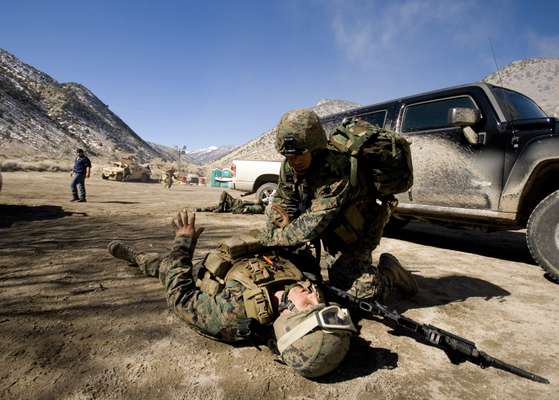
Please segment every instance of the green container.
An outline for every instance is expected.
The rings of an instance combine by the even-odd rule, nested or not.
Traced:
[[[220,182],[215,179],[222,176],[222,170],[216,168],[211,171],[210,180],[210,186],[215,187],[219,187],[221,186],[221,182]]]

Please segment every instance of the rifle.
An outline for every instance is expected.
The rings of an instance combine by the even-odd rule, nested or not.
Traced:
[[[475,343],[432,325],[422,324],[404,316],[376,301],[368,301],[362,300],[334,286],[322,285],[326,292],[367,314],[376,318],[380,317],[385,324],[395,329],[402,329],[410,333],[418,342],[442,349],[447,355],[453,364],[457,364],[467,361],[471,362],[483,368],[491,367],[503,370],[539,383],[550,384],[549,380],[537,375],[499,360],[482,351],[478,350]]]

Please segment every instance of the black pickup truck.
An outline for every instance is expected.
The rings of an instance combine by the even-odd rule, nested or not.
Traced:
[[[475,83],[430,92],[359,108],[326,117],[321,121],[328,133],[345,117],[359,117],[377,125],[395,130],[411,142],[414,171],[414,184],[409,191],[398,195],[399,205],[391,223],[403,225],[408,221],[415,220],[438,223],[453,227],[473,227],[487,231],[527,229],[527,243],[533,257],[552,279],[559,281],[559,121],[547,116],[534,101],[518,92],[484,83]]]

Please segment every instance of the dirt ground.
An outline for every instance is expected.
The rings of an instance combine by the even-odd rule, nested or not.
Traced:
[[[5,174],[0,200],[0,399],[254,399],[556,399],[559,392],[559,343],[556,330],[559,324],[558,286],[546,279],[531,259],[522,232],[487,233],[458,231],[414,223],[396,236],[383,239],[374,256],[390,251],[416,275],[421,293],[412,301],[393,304],[407,316],[451,331],[476,342],[479,348],[498,358],[551,379],[551,385],[538,384],[495,369],[483,369],[471,364],[452,365],[442,351],[422,345],[407,337],[391,334],[391,329],[373,320],[360,320],[361,333],[338,371],[316,382],[295,375],[265,348],[235,347],[199,336],[167,310],[160,282],[111,257],[105,248],[111,239],[124,239],[145,250],[165,251],[172,241],[170,218],[181,207],[198,207],[216,202],[221,190],[214,188],[176,186],[168,192],[158,184],[108,182],[94,176],[88,182],[88,203],[69,203],[69,175],[61,173],[15,172]],[[197,258],[205,253],[221,239],[264,224],[264,217],[200,213],[196,222],[207,228],[199,243]]]

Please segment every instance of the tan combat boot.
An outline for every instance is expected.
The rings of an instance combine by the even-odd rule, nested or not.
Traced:
[[[399,288],[406,296],[411,297],[418,293],[418,287],[416,281],[410,272],[404,269],[396,257],[389,253],[383,253],[380,257],[378,267],[379,272],[382,276],[387,278],[390,286]]]
[[[136,259],[137,255],[138,255],[136,251],[131,247],[120,241],[114,240],[116,241],[111,241],[108,245],[108,251],[113,257],[121,259],[127,261],[132,264],[137,264]]]

